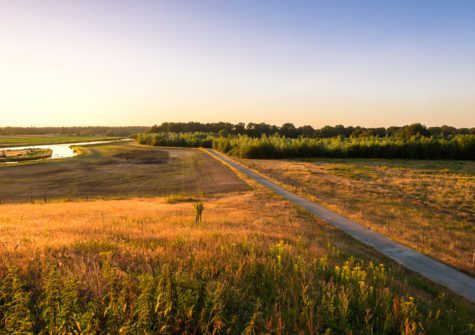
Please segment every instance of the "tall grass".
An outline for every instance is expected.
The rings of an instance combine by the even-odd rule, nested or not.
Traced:
[[[0,294],[0,329],[6,334],[15,329],[16,333],[65,334],[257,334],[265,333],[286,334],[308,333],[347,334],[420,334],[424,327],[438,322],[437,312],[430,316],[422,314],[411,297],[395,295],[386,285],[388,278],[384,266],[358,262],[351,258],[341,264],[331,257],[308,259],[290,252],[290,246],[280,242],[269,249],[243,258],[234,252],[228,262],[210,262],[199,267],[189,264],[185,268],[176,263],[165,263],[156,268],[138,272],[134,270],[126,272],[114,262],[112,253],[104,253],[95,265],[101,267],[95,290],[85,290],[74,274],[53,266],[39,274],[40,287],[12,271],[2,278]]]
[[[195,224],[192,202],[167,203],[165,199],[141,199],[40,204],[3,205],[0,223],[4,234],[0,236],[0,334],[173,334],[466,334],[474,333],[472,310],[463,302],[434,288],[434,295],[409,283],[416,276],[403,271],[396,266],[379,265],[380,259],[365,248],[321,222],[298,211],[283,200],[270,197],[265,191],[258,191],[206,199],[206,224]],[[426,286],[432,285],[420,279]]]

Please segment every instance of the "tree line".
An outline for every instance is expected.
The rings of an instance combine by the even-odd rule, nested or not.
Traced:
[[[456,135],[450,138],[424,137],[426,136],[415,135],[409,138],[391,137],[380,138],[376,137],[362,137],[344,138],[340,136],[332,138],[317,138],[313,139],[305,138],[292,139],[277,135],[269,136],[264,135],[260,138],[251,138],[247,136],[227,137],[218,137],[213,140],[213,148],[224,153],[244,158],[310,158],[314,157],[345,158],[426,159],[458,159],[475,160],[475,135]]]
[[[405,159],[454,159],[475,160],[475,134],[460,134],[447,137],[435,136],[425,136],[418,133],[409,137],[404,137],[404,135],[380,137],[376,136],[362,137],[348,137],[338,136],[331,138],[290,138],[277,134],[268,136],[264,134],[260,137],[253,137],[246,135],[217,135],[210,133],[149,133],[136,134],[135,138],[139,143],[156,146],[172,146],[213,148],[218,151],[242,158],[306,158],[317,157],[340,158],[385,158],[390,159],[394,158]]]
[[[446,137],[461,135],[475,134],[475,127],[469,128],[457,128],[445,125],[438,127],[426,127],[419,123],[398,127],[395,126],[386,128],[382,127],[378,128],[367,128],[358,126],[354,127],[352,126],[346,127],[342,125],[330,126],[326,126],[320,129],[316,129],[309,125],[298,127],[291,123],[286,123],[281,126],[272,125],[264,123],[240,123],[234,124],[225,122],[211,123],[188,122],[184,123],[165,122],[160,125],[154,125],[149,131],[153,133],[193,133],[197,132],[206,133],[210,133],[223,136],[232,135],[246,135],[252,137],[261,137],[263,134],[268,136],[277,134],[289,138],[297,138],[301,137],[310,138],[332,138],[337,136],[341,136],[345,138],[356,137],[381,137],[396,136],[406,138],[410,138],[414,135]]]
[[[0,127],[0,135],[6,136],[23,135],[66,135],[89,136],[130,136],[134,134],[149,131],[150,127],[138,126],[110,127],[105,126],[85,126],[81,127]]]

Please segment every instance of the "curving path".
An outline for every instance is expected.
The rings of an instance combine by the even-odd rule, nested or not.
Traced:
[[[318,217],[338,228],[357,240],[375,249],[384,255],[410,270],[415,272],[436,283],[446,287],[461,296],[475,304],[475,278],[459,271],[436,260],[398,243],[357,223],[345,217],[331,211],[317,204],[295,194],[283,188],[263,177],[254,173],[227,157],[211,149],[206,150],[216,158],[223,161],[278,194],[297,205],[307,210]]]

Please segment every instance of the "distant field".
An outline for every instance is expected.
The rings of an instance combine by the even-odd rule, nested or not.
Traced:
[[[7,202],[43,201],[87,198],[149,196],[183,193],[188,194],[217,193],[249,190],[248,186],[226,167],[198,149],[174,148],[161,148],[137,145],[132,143],[116,143],[88,146],[80,149],[84,155],[70,159],[15,166],[4,166],[0,168],[0,201]]]
[[[27,136],[19,136],[0,136],[0,148],[4,147],[17,146],[37,145],[46,144],[71,143],[78,142],[97,141],[113,139],[118,137],[94,136],[35,136],[31,135]]]
[[[332,159],[320,159],[316,160],[242,160],[249,166],[294,190],[375,230],[420,251],[469,273],[475,274],[474,262],[475,244],[475,162],[463,161],[423,161]]]
[[[473,306],[417,276],[384,259],[380,255],[260,187],[252,191],[216,196],[201,197],[204,202],[203,222],[195,225],[193,203],[185,202],[169,203],[169,198],[148,198],[121,200],[104,200],[38,204],[9,204],[0,206],[0,315],[5,333],[27,333],[32,329],[46,333],[122,334],[300,334],[473,334]]]

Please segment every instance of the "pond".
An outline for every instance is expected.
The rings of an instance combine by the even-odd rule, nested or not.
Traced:
[[[23,146],[8,147],[0,148],[0,151],[7,150],[12,150],[33,149],[37,148],[48,149],[52,149],[52,155],[49,159],[55,159],[73,157],[77,155],[75,151],[70,147],[75,146],[85,146],[90,145],[111,143],[116,142],[127,141],[131,141],[131,139],[120,139],[118,140],[109,140],[86,142],[67,143],[57,144],[51,144]],[[15,162],[7,162],[10,163],[17,163]]]

